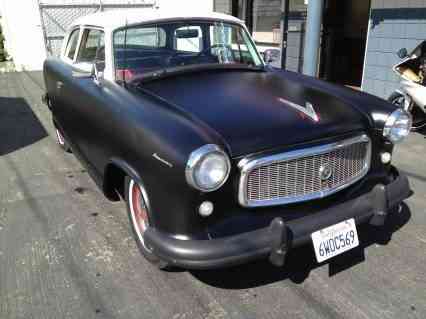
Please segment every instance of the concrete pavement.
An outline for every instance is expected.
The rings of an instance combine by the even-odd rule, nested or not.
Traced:
[[[426,318],[426,140],[423,135],[413,134],[407,143],[397,148],[394,161],[409,176],[415,195],[408,200],[401,213],[387,227],[385,233],[378,233],[367,227],[361,228],[362,247],[322,265],[316,265],[311,247],[306,247],[292,251],[284,268],[275,268],[263,261],[226,270],[161,272],[148,264],[139,253],[132,238],[124,204],[107,202],[73,154],[65,154],[56,146],[48,108],[41,104],[42,82],[39,73],[9,73],[0,75],[0,318],[174,318],[215,318]]]

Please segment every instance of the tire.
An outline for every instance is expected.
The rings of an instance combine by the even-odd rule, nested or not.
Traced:
[[[417,131],[425,127],[426,123],[426,115],[422,109],[417,105],[413,103],[412,104],[409,108],[409,112],[410,112],[413,118],[412,132],[413,131]],[[397,92],[395,92],[391,94],[391,95],[388,99],[389,102],[396,106],[400,108],[405,109],[405,96]]]
[[[168,263],[162,260],[153,253],[152,249],[146,246],[143,238],[143,234],[150,225],[151,217],[148,209],[146,205],[146,192],[143,186],[139,184],[126,175],[125,182],[125,200],[129,219],[135,241],[140,251],[147,260],[161,270],[167,270],[170,268]]]
[[[71,153],[71,149],[69,146],[69,145],[64,136],[59,129],[55,126],[55,133],[57,141],[57,143],[61,149],[68,153]]]

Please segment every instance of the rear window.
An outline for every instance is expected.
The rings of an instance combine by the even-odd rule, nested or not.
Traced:
[[[159,27],[139,27],[137,28],[130,28],[126,30],[122,30],[115,33],[114,38],[114,42],[116,46],[124,47],[125,42],[128,47],[138,47],[146,49],[164,48],[166,45],[166,34],[165,30]]]
[[[175,30],[174,35],[174,49],[178,51],[188,52],[201,53],[203,46],[203,34],[202,30],[200,26],[185,26],[179,28]]]

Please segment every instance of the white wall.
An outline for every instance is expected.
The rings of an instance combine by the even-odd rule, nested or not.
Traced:
[[[33,0],[0,0],[0,10],[2,14],[2,23],[5,39],[5,45],[8,52],[13,59],[17,70],[21,70],[24,68],[27,70],[38,70],[42,69],[42,64],[46,56],[40,17],[38,9],[37,1]]]
[[[157,4],[161,7],[160,8],[167,6],[169,8],[174,8],[182,10],[182,8],[190,8],[193,10],[198,10],[213,11],[213,0],[157,0]]]
[[[18,71],[24,70],[41,70],[46,57],[46,53],[40,15],[37,0],[0,0],[0,11],[2,14],[2,23],[4,35],[6,40],[5,45],[8,52],[12,58]],[[188,8],[195,10],[213,11],[213,0],[157,0],[158,5],[162,8],[166,7],[171,10]],[[123,0],[123,2],[128,3],[128,1]]]

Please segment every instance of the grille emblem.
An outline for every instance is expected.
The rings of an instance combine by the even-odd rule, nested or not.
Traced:
[[[322,165],[319,170],[319,174],[321,181],[325,182],[329,180],[332,176],[333,175],[333,171],[330,165],[328,164],[324,165]]]

